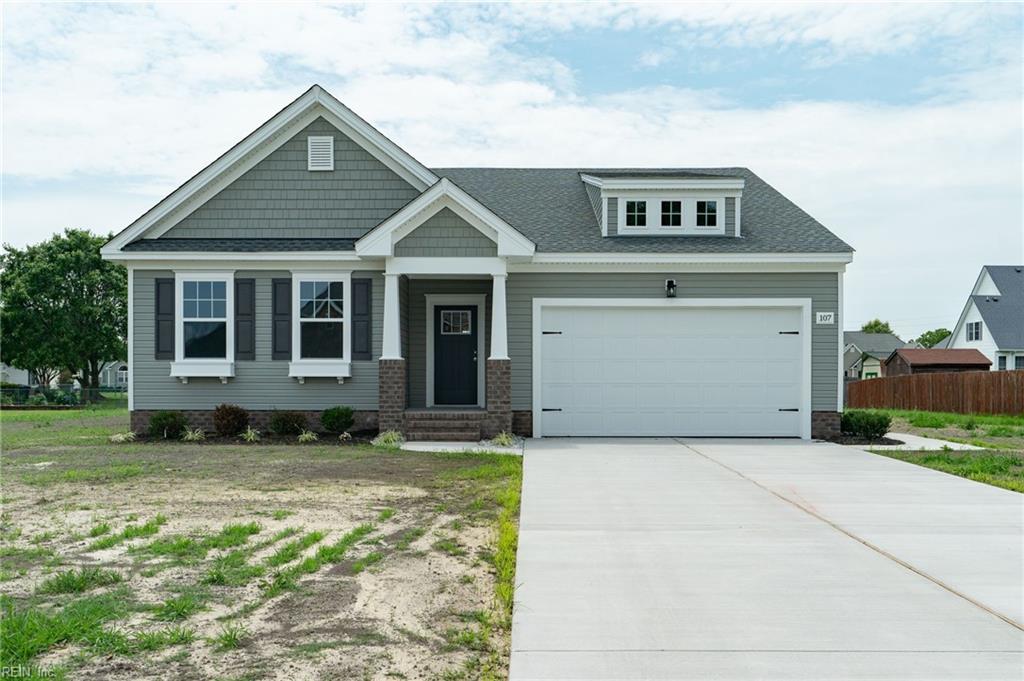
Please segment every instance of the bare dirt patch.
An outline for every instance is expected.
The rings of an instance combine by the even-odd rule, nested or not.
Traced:
[[[25,613],[43,613],[58,619],[113,594],[122,607],[84,634],[67,635],[22,658],[3,661],[65,667],[73,678],[134,679],[474,678],[506,675],[508,635],[495,602],[495,527],[503,490],[519,482],[519,459],[490,455],[447,455],[385,452],[364,447],[220,446],[171,443],[92,447],[29,448],[3,454],[0,574],[6,625]],[[56,574],[93,567],[117,572],[121,582],[67,594],[40,594],[39,584]]]

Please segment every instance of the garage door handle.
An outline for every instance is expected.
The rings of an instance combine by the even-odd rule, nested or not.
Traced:
[[[542,408],[543,413],[544,412],[560,412],[563,410],[560,408]]]
[[[560,335],[563,333],[560,331],[542,331],[542,335]]]
[[[799,335],[800,331],[779,331],[778,333],[781,335]]]
[[[799,408],[781,408],[777,410],[780,412],[800,412]]]

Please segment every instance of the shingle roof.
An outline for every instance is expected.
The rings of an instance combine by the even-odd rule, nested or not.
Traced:
[[[1024,348],[1024,265],[1016,266],[986,266],[989,275],[1000,292],[998,296],[975,295],[970,297],[978,309],[992,338],[1000,349],[1018,350]]]
[[[436,174],[446,176],[535,243],[539,252],[599,253],[604,252],[651,253],[820,253],[852,252],[852,248],[747,168],[656,168],[652,169],[578,168],[433,168]],[[741,238],[714,236],[641,237],[635,236],[603,237],[580,174],[608,177],[617,176],[739,177],[744,179]]]
[[[141,239],[126,245],[123,250],[137,252],[266,252],[285,251],[289,252],[304,251],[353,251],[355,239],[297,238],[160,238],[158,239]]]
[[[890,333],[871,333],[860,331],[845,331],[844,336],[844,345],[854,344],[863,352],[879,359],[886,359],[892,351],[906,345],[900,338]]]
[[[912,366],[922,366],[926,365],[935,366],[974,365],[987,367],[991,365],[991,361],[976,349],[942,349],[900,348],[895,350],[893,354],[901,356]]]

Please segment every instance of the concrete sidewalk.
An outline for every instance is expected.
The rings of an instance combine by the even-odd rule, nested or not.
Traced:
[[[527,444],[510,675],[514,679],[672,678],[677,679],[1019,679],[1022,671],[1022,631],[1001,617],[1013,618],[1013,592],[1004,579],[1020,561],[1020,538],[1011,541],[1013,498],[992,496],[975,484],[884,458],[833,445],[787,441],[757,441],[681,443],[670,440],[573,440],[532,441]],[[930,541],[948,547],[962,540],[951,517],[974,501],[980,505],[968,524],[976,531],[985,512],[998,514],[987,531],[993,540],[954,550],[950,580],[974,592],[978,605],[830,524],[829,514],[836,514],[898,554],[906,549],[911,560],[935,558]],[[886,533],[871,529],[868,519],[899,511]],[[860,504],[880,507],[860,520],[853,509]],[[973,563],[982,575],[973,581],[958,566]],[[898,526],[916,523],[900,547]],[[943,509],[942,494],[953,496],[952,508]]]

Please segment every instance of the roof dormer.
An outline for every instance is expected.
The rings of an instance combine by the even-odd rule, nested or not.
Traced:
[[[656,175],[581,173],[580,177],[585,184],[604,236],[680,236],[687,235],[741,237],[741,197],[744,186],[744,179],[739,177],[682,174],[674,175]]]

